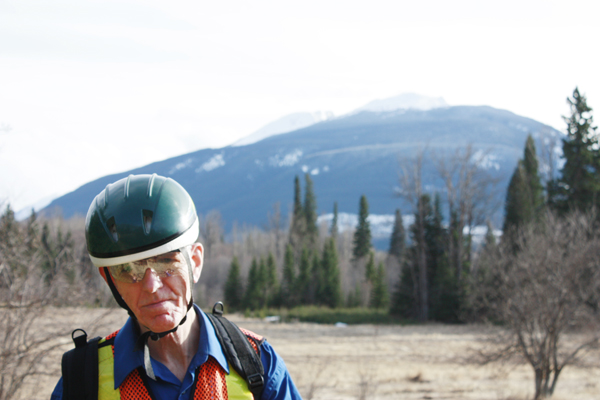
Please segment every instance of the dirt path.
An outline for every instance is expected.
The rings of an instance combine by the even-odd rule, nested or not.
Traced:
[[[304,399],[508,399],[528,399],[533,395],[533,377],[530,367],[523,365],[503,365],[479,366],[466,361],[472,352],[483,345],[486,331],[483,327],[470,325],[375,326],[368,325],[339,327],[302,323],[286,324],[274,324],[233,316],[232,320],[242,326],[265,336],[283,358]],[[554,400],[600,399],[600,368],[585,369],[572,366],[566,369],[560,378]],[[60,351],[46,361],[53,376],[38,378],[28,383],[28,389],[22,394],[21,399],[48,399],[59,374]],[[87,326],[102,310],[83,310],[61,309],[54,312],[53,320],[73,326]],[[107,323],[93,330],[93,336],[107,334],[122,325],[126,315],[118,309]],[[74,314],[80,320],[72,323]]]

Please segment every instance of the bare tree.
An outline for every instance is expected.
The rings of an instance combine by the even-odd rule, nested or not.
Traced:
[[[535,400],[552,396],[561,373],[566,366],[574,363],[583,352],[597,347],[600,337],[600,236],[594,215],[576,213],[560,219],[549,213],[542,225],[530,225],[521,230],[516,239],[518,251],[511,245],[500,245],[495,252],[495,258],[487,257],[487,267],[480,270],[473,287],[477,301],[484,302],[489,317],[504,322],[506,329],[495,340],[497,344],[493,351],[482,353],[486,362],[519,356],[532,366],[535,376]]]
[[[457,282],[461,281],[463,274],[463,266],[470,261],[471,254],[470,249],[465,255],[465,227],[470,238],[472,228],[485,222],[494,206],[493,202],[497,179],[492,178],[485,167],[490,152],[476,151],[469,145],[467,147],[457,149],[451,157],[437,157],[437,169],[446,186],[451,231],[449,247],[450,259],[456,274]]]
[[[52,375],[57,373],[58,365],[53,368],[43,364],[43,360],[52,350],[68,341],[68,334],[72,327],[65,327],[46,317],[51,306],[93,304],[101,298],[94,288],[95,283],[86,281],[88,274],[81,266],[82,255],[85,249],[81,234],[72,235],[68,229],[65,234],[62,220],[43,221],[41,230],[34,214],[25,222],[17,222],[11,209],[8,207],[0,219],[0,400],[15,398],[26,382],[34,382],[31,378],[42,375]]]
[[[268,213],[268,230],[274,234],[275,246],[275,255],[277,260],[281,260],[283,251],[282,249],[286,237],[284,220],[281,214],[281,207],[280,202],[276,202],[273,206],[273,211]]]
[[[214,210],[208,213],[201,223],[201,242],[203,243],[205,251],[205,256],[207,259],[211,257],[211,253],[215,245],[222,242],[224,231],[221,215],[218,211]]]

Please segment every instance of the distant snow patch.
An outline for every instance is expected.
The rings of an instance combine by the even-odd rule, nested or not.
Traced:
[[[224,162],[223,154],[218,154],[214,156],[209,160],[196,169],[195,172],[197,173],[204,172],[202,171],[208,172],[225,165],[225,160]]]
[[[269,158],[269,165],[276,167],[287,167],[292,166],[298,163],[303,154],[302,150],[296,150],[283,156],[279,155],[273,156]]]
[[[499,157],[493,154],[485,154],[482,150],[478,150],[472,157],[471,161],[481,168],[487,170],[491,169],[495,169],[496,171],[500,169],[500,165],[498,161]]]
[[[530,129],[524,125],[522,124],[509,123],[509,127],[511,127],[526,133],[530,133]]]
[[[191,158],[190,158],[186,160],[186,161],[178,163],[170,169],[169,174],[170,175],[171,175],[178,171],[188,167],[191,165],[194,160]]]

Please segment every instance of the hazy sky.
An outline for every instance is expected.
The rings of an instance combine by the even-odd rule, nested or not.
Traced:
[[[405,1],[383,0],[353,1],[304,0],[300,2],[268,1],[168,1],[0,0],[0,201],[8,201],[18,210],[50,195],[64,194],[91,180],[206,147],[223,147],[290,112],[329,110],[340,116],[373,100],[410,92],[444,98],[450,105],[486,105],[506,109],[564,130],[561,116],[569,113],[565,100],[578,85],[592,107],[600,110],[599,1],[475,0]]]

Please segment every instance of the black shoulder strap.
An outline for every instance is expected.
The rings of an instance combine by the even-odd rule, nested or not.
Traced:
[[[264,385],[264,371],[260,355],[260,347],[258,354],[250,344],[245,334],[234,324],[222,316],[223,312],[223,304],[219,301],[213,308],[213,314],[206,314],[214,327],[218,338],[223,348],[226,357],[236,371],[247,381],[249,389],[256,400],[261,398]]]
[[[98,343],[101,338],[97,337],[87,341],[87,333],[81,329],[76,329],[72,334],[72,338],[75,344],[75,348],[63,354],[61,366],[62,367],[63,387],[63,400],[96,400],[98,396]],[[81,335],[75,336],[78,331],[83,333]]]

